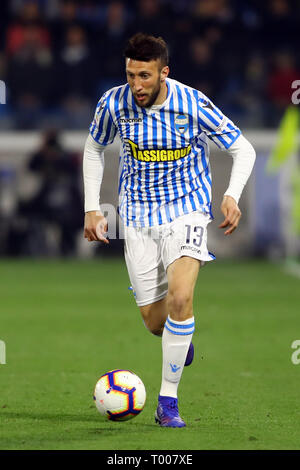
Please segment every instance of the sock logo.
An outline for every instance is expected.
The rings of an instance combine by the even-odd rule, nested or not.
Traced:
[[[177,364],[171,364],[170,362],[171,371],[174,373],[176,373],[180,368],[180,366],[175,365]]]

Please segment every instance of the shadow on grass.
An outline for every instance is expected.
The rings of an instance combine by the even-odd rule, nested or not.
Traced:
[[[100,420],[93,416],[94,415],[82,414],[83,415],[77,414],[55,413],[45,413],[23,412],[14,412],[7,411],[0,413],[0,415],[3,418],[19,419],[24,420],[24,419],[37,420],[45,420],[57,423],[68,422],[85,422],[102,423],[101,417]]]
[[[54,424],[58,424],[65,425],[71,422],[97,424],[97,428],[88,429],[88,433],[99,433],[103,432],[107,433],[111,433],[123,431],[128,433],[128,429],[127,425],[130,424],[132,432],[132,427],[136,429],[133,430],[139,431],[141,428],[146,429],[157,428],[156,423],[147,423],[136,421],[115,422],[107,420],[103,418],[87,414],[83,414],[51,413],[15,412],[6,411],[1,413],[2,419],[9,418],[9,419],[22,420],[48,421]]]

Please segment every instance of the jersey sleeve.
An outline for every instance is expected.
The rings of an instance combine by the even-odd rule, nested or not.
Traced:
[[[234,143],[241,133],[240,129],[228,118],[223,114],[221,110],[214,105],[204,94],[198,100],[198,119],[200,128],[220,149],[227,150]]]
[[[90,133],[93,138],[98,144],[106,146],[112,143],[116,135],[117,129],[113,121],[109,107],[109,96],[105,93],[101,98],[98,103],[95,112],[93,120],[90,126]]]

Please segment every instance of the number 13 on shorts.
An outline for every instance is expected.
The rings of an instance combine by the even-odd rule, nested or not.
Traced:
[[[195,246],[199,248],[201,246],[203,238],[204,230],[205,229],[201,226],[193,226],[189,224],[185,224],[186,232],[186,244],[191,244],[191,243]]]
[[[190,256],[198,259],[202,261],[210,261],[216,258],[212,254],[208,252],[207,245],[207,226],[210,221],[209,216],[202,214],[197,213],[199,212],[194,212],[194,213],[186,215],[182,225],[180,247],[181,256]]]

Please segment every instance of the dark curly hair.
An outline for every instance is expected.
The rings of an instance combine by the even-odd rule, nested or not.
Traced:
[[[168,48],[166,43],[162,37],[154,37],[154,36],[139,32],[133,36],[129,39],[124,50],[124,57],[129,58],[135,60],[148,62],[152,60],[160,59],[161,64],[163,67],[168,65],[169,60],[168,53]]]

